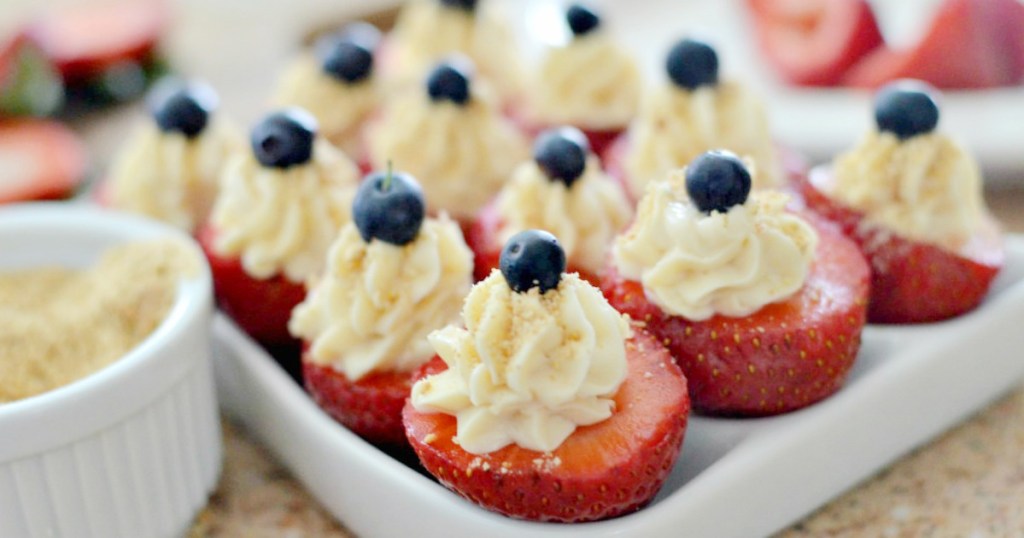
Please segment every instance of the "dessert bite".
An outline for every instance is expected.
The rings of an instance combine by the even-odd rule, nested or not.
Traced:
[[[580,129],[587,137],[594,152],[601,156],[609,144],[622,133],[635,116],[640,102],[642,87],[642,76],[634,58],[617,43],[596,12],[582,4],[571,4],[566,12],[565,19],[573,37],[566,45],[547,50],[542,57],[539,68],[530,81],[530,90],[516,114],[528,132],[537,133],[548,127],[562,125],[571,125]]]
[[[642,101],[639,114],[625,135],[615,142],[604,158],[609,172],[621,179],[634,197],[639,199],[648,183],[684,166],[706,151],[717,149],[726,149],[752,161],[758,170],[755,188],[777,188],[785,185],[786,178],[769,131],[768,118],[761,100],[739,81],[719,78],[719,57],[712,45],[690,38],[677,42],[671,49],[664,64],[669,83],[651,91]]]
[[[336,34],[326,36],[317,42],[312,53],[303,54],[290,66],[281,79],[273,101],[280,106],[295,106],[303,108],[315,117],[325,138],[350,155],[360,155],[361,129],[365,121],[379,106],[380,98],[375,78],[374,54],[381,37],[378,29],[366,23],[355,23]]]
[[[701,155],[687,167],[649,185],[632,226],[615,242],[602,287],[611,304],[638,322],[667,347],[688,378],[694,408],[704,413],[733,416],[758,416],[789,412],[820,400],[839,390],[858,352],[867,306],[869,270],[856,245],[831,224],[786,210],[788,195],[773,190],[751,192],[752,179],[746,165],[730,152],[714,151]]]
[[[438,218],[425,218],[425,202],[418,184],[410,175],[389,172],[372,174],[360,185],[353,204],[353,221],[345,225],[329,249],[326,273],[310,288],[308,296],[294,311],[288,328],[304,342],[303,371],[306,388],[320,407],[349,429],[373,443],[392,446],[406,444],[401,412],[412,385],[414,371],[434,356],[426,334],[456,320],[462,303],[471,286],[473,259],[457,224],[443,214]]]
[[[474,66],[466,57],[453,56],[436,65],[420,88],[411,88],[388,105],[380,118],[369,128],[368,143],[370,162],[375,169],[385,169],[391,161],[397,169],[405,170],[420,181],[432,215],[444,209],[461,223],[469,223],[484,205],[491,200],[518,164],[528,157],[528,149],[524,137],[500,112],[491,94],[474,79]]]
[[[304,281],[322,272],[328,249],[337,232],[350,218],[351,203],[358,184],[358,170],[345,155],[317,135],[316,119],[302,109],[290,108],[266,115],[251,131],[251,151],[235,157],[225,169],[219,194],[208,223],[200,232],[199,239],[210,263],[220,307],[256,340],[269,347],[294,343],[286,328],[292,310],[305,296]]]
[[[669,474],[681,450],[689,409],[686,379],[661,344],[610,306],[597,288],[565,270],[565,254],[554,237],[545,231],[529,230],[512,237],[502,252],[501,269],[473,287],[462,310],[465,327],[453,325],[431,333],[429,340],[440,356],[426,365],[403,412],[408,438],[425,468],[446,487],[486,509],[517,518],[563,522],[588,521],[618,516],[641,508],[655,496]]]
[[[523,69],[514,33],[500,13],[486,0],[413,0],[406,3],[399,15],[395,26],[383,44],[381,66],[390,84],[400,86],[416,85],[441,60],[455,53],[469,57],[502,99],[521,94],[523,83]]]
[[[97,196],[99,203],[113,208],[140,214],[166,222],[190,233],[194,232],[207,218],[217,195],[220,174],[230,157],[245,150],[241,135],[231,123],[217,116],[218,97],[213,88],[200,81],[168,81],[157,86],[150,95],[149,103],[150,119],[128,140],[115,158],[106,182],[100,187]]]
[[[568,270],[597,285],[612,240],[628,223],[632,215],[632,209],[620,185],[602,171],[599,160],[590,150],[587,138],[575,127],[562,127],[545,131],[534,142],[533,159],[519,165],[494,202],[485,207],[468,231],[467,240],[475,254],[475,280],[483,280],[498,266],[502,247],[516,233],[529,229],[545,229],[558,236],[568,259]]]
[[[911,323],[943,320],[970,311],[980,304],[1004,262],[1005,255],[999,227],[984,205],[982,175],[973,157],[952,138],[936,130],[940,112],[931,88],[918,81],[899,81],[879,90],[874,103],[877,129],[868,133],[854,148],[838,156],[830,166],[816,168],[801,186],[808,207],[838,224],[859,245],[870,263],[872,290],[868,316],[873,323]]]

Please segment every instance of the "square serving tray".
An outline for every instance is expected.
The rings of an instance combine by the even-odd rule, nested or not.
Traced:
[[[437,536],[540,537],[589,536],[750,537],[768,535],[807,514],[902,455],[959,422],[1016,385],[1024,374],[1024,329],[1024,236],[1007,236],[1007,265],[980,309],[952,321],[915,326],[867,326],[862,349],[845,387],[833,396],[806,409],[778,417],[755,419],[722,419],[692,416],[681,456],[662,491],[651,505],[633,514],[608,521],[568,525],[517,521],[479,508],[365,442],[330,419],[274,361],[221,314],[214,324],[215,370],[222,409],[241,422],[279,458],[337,519],[360,536]]]

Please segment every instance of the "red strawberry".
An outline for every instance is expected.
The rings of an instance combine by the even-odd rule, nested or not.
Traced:
[[[750,316],[739,318],[716,316],[704,321],[692,321],[665,313],[647,298],[640,283],[623,279],[612,264],[605,274],[602,289],[613,306],[644,324],[648,330],[665,344],[687,376],[694,408],[710,414],[745,416],[771,415],[795,410],[825,398],[840,388],[858,352],[867,303],[869,270],[857,247],[835,227],[814,217],[809,217],[820,237],[811,272],[803,288],[794,296],[782,302],[765,306]]]
[[[500,256],[503,245],[498,238],[498,232],[502,224],[502,221],[495,203],[490,203],[482,210],[477,219],[470,224],[464,231],[467,244],[474,253],[474,283],[482,280],[491,274],[492,270],[500,267]],[[570,259],[566,272],[577,272],[582,278],[596,285],[600,282],[597,276],[576,266]]]
[[[1019,22],[1021,6],[1016,0],[948,0],[942,4],[922,40],[909,50],[879,49],[848,71],[843,82],[851,86],[875,88],[894,79],[911,78],[926,81],[939,88],[985,88],[1013,84],[1020,80],[1024,70],[1024,30]]]
[[[34,200],[56,199],[68,196],[86,178],[87,158],[85,146],[70,129],[55,121],[28,119],[0,121],[0,194],[0,204]]]
[[[664,348],[648,334],[637,328],[627,345],[628,376],[615,397],[615,413],[605,421],[578,429],[559,447],[548,455],[511,445],[489,454],[477,455],[466,452],[451,440],[456,433],[456,419],[450,415],[418,413],[409,402],[403,412],[408,438],[425,468],[446,486],[462,496],[486,508],[512,517],[543,521],[576,522],[609,518],[637,510],[648,503],[656,494],[669,474],[679,454],[685,431],[689,409],[686,380]],[[436,358],[424,370],[425,375],[442,371],[447,367]]]
[[[882,228],[866,224],[862,213],[844,206],[825,195],[819,187],[828,184],[831,178],[825,169],[817,169],[801,187],[808,207],[840,226],[862,249],[871,266],[871,295],[868,318],[872,323],[908,323],[936,321],[953,317],[973,309],[983,300],[992,281],[1004,263],[1004,252],[997,226],[991,223],[958,252],[951,252],[937,246],[907,239]]]
[[[624,132],[624,128],[604,129],[589,129],[582,126],[577,126],[587,139],[591,150],[595,155],[602,155],[609,146]],[[522,105],[506,107],[505,114],[529,139],[533,139],[543,131],[555,126],[539,124],[529,119]]]
[[[835,85],[848,69],[864,56],[882,45],[883,38],[870,5],[866,0],[748,0],[754,19],[756,35],[762,51],[783,77],[791,83],[805,85]]]
[[[221,309],[236,321],[241,328],[253,338],[265,346],[285,346],[296,341],[288,332],[287,326],[292,311],[306,296],[305,284],[288,281],[282,274],[263,280],[252,277],[246,272],[238,258],[225,258],[218,254],[213,246],[217,231],[207,225],[199,230],[197,236],[211,267],[216,295]]]
[[[152,55],[159,39],[167,26],[168,12],[162,1],[124,1],[119,3],[71,8],[51,14],[41,19],[29,28],[29,32],[38,42],[51,60],[55,63],[68,83],[74,83],[92,76],[121,61],[142,62]]]
[[[402,409],[411,391],[413,376],[411,372],[391,372],[371,374],[357,381],[353,381],[344,374],[331,367],[317,364],[308,359],[308,350],[304,353],[302,362],[304,382],[307,390],[318,405],[334,419],[371,443],[382,445],[405,445],[407,441],[402,420]]]

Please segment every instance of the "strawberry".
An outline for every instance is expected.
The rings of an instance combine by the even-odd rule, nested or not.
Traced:
[[[36,21],[27,31],[36,40],[47,55],[58,67],[66,83],[73,84],[98,74],[117,63],[125,61],[143,62],[153,55],[158,41],[165,30],[169,19],[167,7],[160,1],[129,1],[70,8],[53,13]]]
[[[606,129],[589,129],[582,126],[577,126],[587,139],[592,152],[597,155],[602,155],[609,146],[624,132],[624,128]],[[505,116],[521,131],[531,140],[535,138],[543,131],[552,126],[542,125],[528,119],[522,106],[510,106],[505,108]]]
[[[840,388],[858,352],[867,304],[869,271],[866,263],[856,246],[835,227],[810,215],[807,219],[816,227],[820,240],[810,274],[801,291],[784,301],[768,305],[746,317],[734,318],[717,315],[705,321],[693,321],[665,313],[646,297],[642,283],[623,279],[612,263],[604,276],[602,289],[613,306],[641,323],[666,346],[687,376],[694,408],[709,414],[744,416],[761,416],[787,412],[809,405],[830,395]]]
[[[792,84],[823,86],[836,84],[847,70],[865,55],[883,45],[883,38],[870,5],[866,0],[747,0],[754,17],[754,28],[760,48],[779,73]]]
[[[209,262],[213,276],[216,295],[221,309],[236,321],[241,328],[253,338],[265,346],[285,347],[296,341],[288,332],[287,325],[292,311],[306,296],[305,284],[288,281],[282,274],[263,280],[252,277],[247,273],[238,258],[226,258],[217,253],[213,246],[217,231],[208,225],[199,230],[197,237]]]
[[[501,251],[504,245],[499,241],[497,235],[502,223],[496,204],[492,202],[484,207],[477,219],[463,229],[467,244],[474,253],[474,282],[479,282],[491,274],[492,270],[499,268]],[[576,266],[570,261],[566,271],[578,273],[582,278],[596,285],[600,282],[597,276]]]
[[[24,201],[66,198],[85,179],[88,163],[86,148],[77,135],[61,123],[47,120],[21,119],[0,121],[0,194],[0,204]]]
[[[851,68],[842,81],[849,86],[874,88],[895,79],[910,78],[922,80],[940,88],[984,88],[1015,84],[1024,73],[1024,24],[1020,23],[1020,4],[1015,0],[947,0],[940,7],[922,40],[915,46],[907,50],[879,49]]]
[[[551,453],[542,453],[510,445],[489,454],[476,455],[466,452],[452,440],[456,432],[456,418],[445,414],[422,414],[407,402],[403,412],[407,436],[425,468],[444,485],[464,497],[486,508],[512,517],[542,521],[577,522],[609,518],[634,511],[646,505],[656,494],[671,471],[680,451],[687,423],[689,404],[685,378],[662,346],[642,329],[635,329],[633,338],[627,342],[628,375],[615,397],[615,412],[609,419],[593,425],[579,428]],[[447,367],[438,357],[421,371],[424,376],[442,371]]]
[[[911,240],[878,226],[867,224],[862,213],[838,203],[825,195],[819,187],[831,180],[826,170],[818,169],[800,186],[807,206],[840,226],[844,232],[860,246],[871,267],[871,295],[867,319],[874,323],[910,323],[936,321],[953,317],[971,310],[980,304],[1004,262],[1004,252],[997,227],[993,222],[955,253],[938,246]]]
[[[410,393],[413,380],[412,372],[398,372],[373,373],[357,381],[353,381],[344,374],[331,367],[317,364],[309,359],[307,350],[303,356],[302,364],[305,387],[318,405],[333,418],[353,432],[374,444],[395,446],[407,444],[402,419],[402,409]]]

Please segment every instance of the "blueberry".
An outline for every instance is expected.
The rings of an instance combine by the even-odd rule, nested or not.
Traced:
[[[448,7],[452,8],[459,9],[470,12],[474,11],[478,2],[477,0],[440,0],[441,4]]]
[[[470,83],[474,68],[472,62],[467,58],[457,55],[448,58],[437,65],[430,73],[427,79],[427,88],[429,97],[434,101],[449,101],[458,105],[465,105],[470,100]]]
[[[939,109],[933,94],[933,89],[923,82],[903,80],[891,83],[880,89],[875,98],[875,118],[879,130],[891,133],[902,140],[921,134],[929,133],[936,127],[939,119]]]
[[[512,291],[523,293],[537,286],[542,294],[557,287],[566,268],[566,254],[553,234],[540,230],[526,230],[513,235],[505,245],[500,256],[500,269]]]
[[[256,158],[263,166],[283,169],[308,162],[312,156],[313,143],[317,130],[317,123],[313,116],[301,108],[292,107],[267,115],[255,126],[251,134],[251,145]]]
[[[666,70],[671,80],[682,89],[692,90],[705,85],[715,86],[718,81],[718,59],[716,51],[707,43],[692,39],[683,39],[672,47],[666,60]]]
[[[178,132],[189,138],[195,137],[205,129],[211,115],[218,106],[218,95],[208,84],[196,81],[184,83],[179,81],[167,81],[159,84],[154,90],[149,102],[151,113],[160,130],[167,133]]]
[[[547,130],[539,135],[534,144],[533,156],[537,164],[551,180],[558,180],[570,187],[584,172],[589,151],[589,144],[583,133],[578,128],[566,126]]]
[[[425,201],[420,185],[411,175],[389,171],[369,174],[359,186],[353,204],[353,219],[363,240],[368,243],[375,239],[399,246],[405,245],[415,240],[419,233],[425,214]]]
[[[573,4],[567,9],[566,18],[568,25],[574,36],[584,36],[600,26],[600,18],[597,13],[585,6],[580,4]]]
[[[317,47],[321,60],[322,70],[336,79],[350,84],[359,82],[366,79],[371,75],[373,68],[373,48],[368,46],[359,36],[344,35],[342,36],[333,36],[320,42]]]
[[[686,169],[686,188],[691,199],[702,212],[707,213],[714,211],[725,212],[734,206],[742,204],[746,201],[751,189],[751,176],[743,162],[733,153],[721,149],[704,153],[692,161]]]

